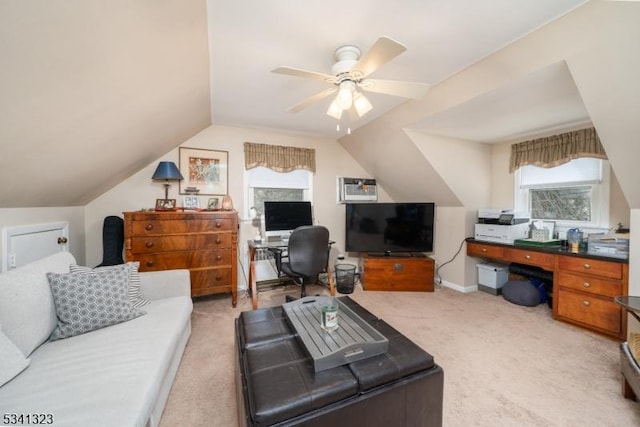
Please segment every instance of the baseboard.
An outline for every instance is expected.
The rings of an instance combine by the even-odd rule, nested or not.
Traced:
[[[466,287],[450,282],[443,280],[441,283],[442,286],[462,293],[467,293],[474,292],[478,291],[478,286],[476,285],[468,287]]]

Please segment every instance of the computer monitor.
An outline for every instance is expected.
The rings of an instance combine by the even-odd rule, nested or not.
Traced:
[[[264,201],[264,216],[265,236],[268,238],[278,237],[283,239],[287,239],[293,230],[300,226],[309,225],[313,225],[311,202],[295,201]]]

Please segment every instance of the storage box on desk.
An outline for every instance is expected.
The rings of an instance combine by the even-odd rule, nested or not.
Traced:
[[[478,272],[478,286],[479,290],[495,295],[499,295],[501,293],[501,289],[508,280],[508,266],[500,264],[487,263],[485,264],[477,264]]]
[[[627,259],[629,255],[629,237],[620,237],[611,235],[607,235],[603,233],[588,234],[587,245],[587,253],[593,255],[603,256],[623,259]]]

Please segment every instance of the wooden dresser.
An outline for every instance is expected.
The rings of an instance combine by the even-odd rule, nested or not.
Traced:
[[[425,256],[398,257],[390,256],[372,256],[364,255],[361,259],[362,285],[364,290],[391,291],[416,291],[433,292],[434,288],[434,260]]]
[[[189,269],[191,280],[191,295],[195,297],[219,293],[231,293],[233,308],[237,302],[237,256],[238,216],[236,211],[190,212],[124,212],[125,230],[125,255],[127,261],[140,261],[140,271],[152,271],[174,269]]]
[[[467,255],[495,260],[508,264],[512,262],[540,267],[553,273],[553,317],[620,340],[627,339],[626,315],[623,309],[612,301],[615,296],[628,294],[628,262],[624,260],[591,255],[583,253],[574,254],[556,249],[538,249],[484,242],[468,239],[467,244]]]

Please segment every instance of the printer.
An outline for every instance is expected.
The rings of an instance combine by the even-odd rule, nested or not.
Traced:
[[[478,212],[478,222],[475,226],[475,240],[507,244],[513,244],[515,239],[529,238],[529,219],[526,214],[518,213],[508,209],[480,209]]]

